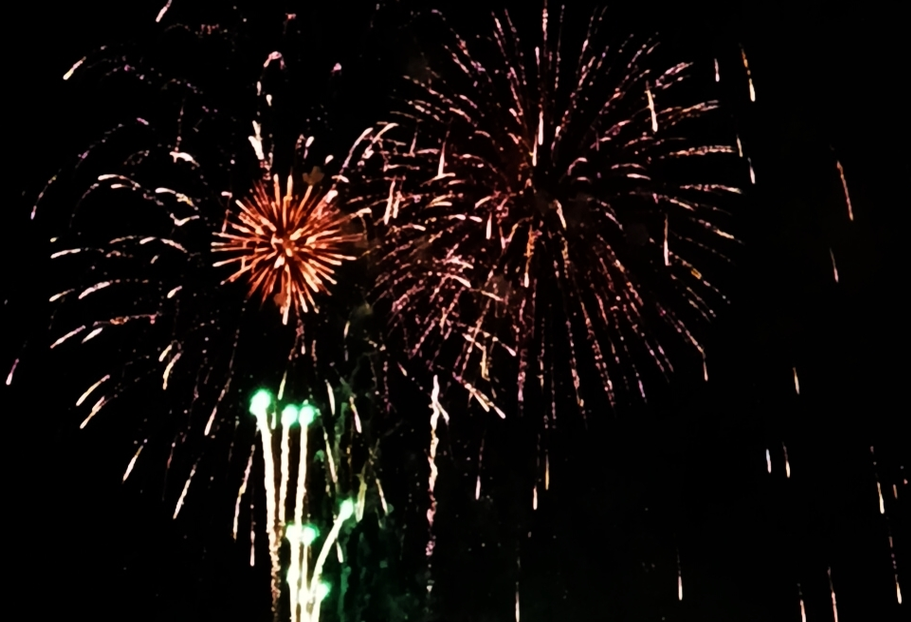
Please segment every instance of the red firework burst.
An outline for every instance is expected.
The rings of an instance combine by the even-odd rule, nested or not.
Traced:
[[[340,211],[333,202],[337,195],[336,189],[321,191],[322,173],[316,168],[309,174],[303,175],[305,190],[297,193],[290,175],[284,193],[277,175],[273,177],[271,194],[265,181],[256,181],[249,196],[235,202],[240,209],[229,216],[224,230],[215,235],[223,241],[213,241],[213,251],[232,253],[233,257],[214,263],[216,267],[231,264],[240,265],[223,283],[245,278],[249,281],[249,297],[259,292],[263,305],[271,294],[286,324],[292,309],[299,314],[317,310],[314,294],[329,293],[328,284],[335,284],[334,272],[344,261],[355,258],[345,252],[360,236],[347,232],[350,216]]]

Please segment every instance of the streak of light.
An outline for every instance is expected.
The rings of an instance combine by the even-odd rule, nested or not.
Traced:
[[[324,383],[326,383],[330,407],[330,413],[335,417],[336,411],[335,394],[328,380]]]
[[[109,379],[110,375],[108,374],[103,377],[90,386],[76,401],[75,406],[79,406],[87,399],[89,395],[103,383]]]
[[[85,62],[86,58],[87,57],[83,57],[83,58],[79,60],[73,65],[71,67],[64,75],[62,79],[66,81],[70,79],[78,68]],[[34,211],[33,214],[34,217]]]
[[[545,490],[549,490],[550,479],[549,460],[549,454],[545,451]]]
[[[251,498],[250,507],[251,520],[250,533],[250,557],[249,562],[251,567],[255,567],[255,543],[256,525],[254,511],[254,504]]]
[[[58,339],[50,345],[50,350],[60,345],[72,337],[82,332],[86,328],[85,324],[67,333]]]
[[[348,403],[352,411],[355,428],[358,434],[362,434],[362,426],[358,411],[356,406],[355,401],[353,396],[351,396]]]
[[[8,387],[11,383],[17,366],[19,362],[18,357],[13,363],[9,372],[6,379],[6,384]]]
[[[162,19],[170,7],[173,0],[167,0],[166,4],[161,8],[155,20],[156,23],[159,23]]]
[[[107,397],[102,397],[94,404],[90,412],[80,425],[80,429],[84,429],[95,415],[110,401]]]
[[[126,482],[130,475],[145,445],[145,440],[138,448],[128,465],[122,478],[122,482]]]
[[[377,486],[377,489],[383,510],[386,515],[389,512],[386,500],[380,480],[377,477],[375,481]]]
[[[103,331],[104,327],[98,327],[89,332],[82,340],[83,344],[87,342],[97,336]]]
[[[246,491],[252,466],[254,453],[255,453],[255,442],[251,447],[251,448],[241,484],[238,491],[235,508],[232,533],[232,537],[236,542],[237,536],[240,510],[242,498]]]
[[[878,467],[875,455],[874,446],[870,446],[870,450],[873,461],[873,471],[877,490],[880,513],[884,515],[885,511],[884,500],[882,494],[880,480],[878,474]]]
[[[178,516],[182,508],[193,478],[197,470],[197,464],[194,464],[186,480],[180,496],[175,507],[175,510],[171,519],[176,519]]]
[[[896,599],[898,604],[902,605],[902,598],[897,567],[897,564],[893,538],[891,530],[887,521],[887,527],[889,547],[895,585],[896,591]]]
[[[800,388],[798,376],[796,369],[796,367],[792,367],[793,374],[793,378],[794,382],[795,392],[798,395],[800,395]]]
[[[519,584],[520,583],[516,582],[516,588],[515,611],[515,621],[520,622],[520,597]]]
[[[799,583],[798,584],[799,600],[800,604],[801,618],[801,622],[806,622],[806,613],[803,595],[802,593],[802,589]]]
[[[743,63],[745,71],[747,76],[749,88],[750,100],[754,102],[756,101],[756,96],[750,70],[745,52],[745,51],[741,45],[741,50]]]
[[[163,380],[162,389],[165,390],[167,389],[169,377],[174,366],[180,357],[182,352],[177,352],[170,360],[167,365],[163,373]]]
[[[772,465],[770,453],[769,449],[766,449],[765,456],[766,454],[767,470],[770,475],[772,470]]]
[[[650,89],[646,86],[646,92],[648,103],[648,107],[650,111],[652,132],[657,134],[658,128],[658,123],[656,114],[655,109],[653,97]]]
[[[791,471],[788,456],[786,445],[782,443],[783,452],[784,456],[785,466],[786,477],[790,479]]]
[[[829,252],[833,271],[833,275],[835,283],[839,283],[839,277],[833,250],[830,247]]]
[[[682,571],[681,561],[680,560],[679,549],[677,549],[676,552],[677,565],[678,577],[678,601],[682,601],[683,597]]]
[[[716,82],[720,82],[720,78],[719,65],[717,58],[715,58],[714,61],[715,76],[715,80]]]
[[[280,543],[278,535],[276,490],[275,489],[275,465],[272,446],[272,431],[269,425],[266,408],[254,413],[263,450],[265,475],[264,482],[267,506],[267,529],[269,541],[269,549],[272,572],[271,573],[271,587],[273,614],[277,611],[278,600],[280,595],[280,560],[279,555]]]
[[[845,197],[848,215],[850,221],[854,221],[853,211],[849,193],[844,173],[843,167],[840,161],[836,161],[836,163],[843,188]]]
[[[838,622],[838,614],[837,610],[836,597],[832,577],[831,566],[827,570],[831,599],[833,612],[833,622]]]
[[[289,478],[290,442],[290,425],[283,421],[281,427],[280,471],[279,472],[280,481],[279,486],[279,504],[277,518],[280,525],[286,524],[287,503],[286,503]]]
[[[439,403],[440,386],[438,376],[434,376],[433,387],[431,398],[431,416],[430,420],[431,432],[429,451],[429,459],[430,473],[428,481],[428,488],[430,499],[430,503],[426,514],[428,527],[430,533],[425,553],[429,563],[433,553],[435,542],[433,528],[437,502],[435,495],[435,485],[438,472],[436,464],[437,450],[439,442],[437,431],[440,416],[448,423],[449,419],[448,414]]]

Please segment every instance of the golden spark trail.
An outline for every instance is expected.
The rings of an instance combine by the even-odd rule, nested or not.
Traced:
[[[678,601],[682,601],[683,597],[682,569],[680,560],[679,549],[677,549],[676,552],[677,565],[678,583]]]
[[[251,411],[255,418],[263,450],[265,475],[264,480],[264,486],[266,494],[267,516],[267,530],[271,567],[272,616],[277,620],[280,591],[280,560],[279,556],[280,538],[279,532],[280,526],[277,520],[277,503],[275,485],[276,474],[272,447],[273,443],[272,430],[270,426],[268,410],[271,400],[262,394],[257,394],[251,407]]]
[[[842,185],[845,197],[848,215],[850,221],[854,220],[853,210],[843,168],[841,162],[836,160],[837,167]]]
[[[238,491],[235,507],[232,534],[233,540],[237,540],[238,527],[240,510],[242,498],[246,491],[255,452],[255,442],[251,447],[251,449],[245,469],[242,481]]]
[[[833,581],[832,578],[831,567],[827,568],[827,573],[830,591],[832,605],[833,615],[833,622],[838,622],[838,616],[836,600]]]
[[[141,452],[145,445],[143,442],[139,447],[130,461],[124,474],[121,482],[126,482],[130,475],[138,459]]]
[[[750,70],[745,52],[745,51],[741,45],[741,49],[743,64],[746,74],[748,80],[750,99],[752,102],[756,102],[756,96],[754,88]]]

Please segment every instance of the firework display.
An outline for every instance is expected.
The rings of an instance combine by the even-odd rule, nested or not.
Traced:
[[[47,391],[54,422],[25,435],[42,465],[43,516],[71,518],[71,538],[44,538],[68,581],[59,609],[139,619],[271,619],[275,622],[593,618],[726,619],[904,618],[900,583],[907,583],[907,441],[894,433],[895,336],[886,330],[895,243],[883,243],[890,182],[905,177],[863,127],[854,137],[840,124],[851,107],[883,77],[869,62],[856,85],[839,48],[771,44],[757,34],[716,30],[713,16],[699,29],[640,36],[622,12],[564,7],[549,1],[488,12],[417,10],[406,0],[361,7],[205,7],[163,0],[134,33],[129,26],[93,53],[77,45],[53,72],[67,103],[64,134],[35,112],[54,142],[25,194],[25,253],[11,240],[9,269],[32,293],[4,296],[9,344],[5,388],[19,404]],[[22,161],[42,143],[43,125],[23,121]],[[55,151],[79,154],[61,169]],[[825,51],[838,72],[816,62]]]
[[[656,41],[630,39],[617,46],[607,46],[600,34],[604,13],[594,15],[578,49],[561,40],[562,18],[544,11],[538,33],[519,33],[507,14],[496,16],[490,37],[467,42],[454,34],[443,58],[414,83],[415,91],[381,153],[390,190],[380,217],[387,230],[376,292],[390,307],[395,328],[409,354],[462,387],[485,409],[500,414],[539,399],[550,405],[548,419],[556,415],[556,393],[567,387],[584,413],[586,398],[606,395],[611,405],[634,396],[646,399],[646,366],[669,375],[676,342],[684,342],[706,361],[697,328],[715,316],[715,307],[725,299],[712,278],[715,264],[725,264],[736,243],[727,218],[740,192],[734,133],[703,131],[719,104],[692,98],[686,88],[689,63],[661,64]],[[583,386],[584,378],[595,378],[594,386]]]

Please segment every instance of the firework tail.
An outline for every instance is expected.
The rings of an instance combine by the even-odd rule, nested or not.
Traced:
[[[429,596],[433,588],[432,567],[432,560],[435,544],[434,521],[437,505],[435,494],[436,481],[438,473],[437,464],[437,451],[439,443],[437,431],[441,415],[447,424],[449,420],[448,414],[439,401],[440,386],[438,377],[434,375],[433,388],[430,405],[431,409],[430,426],[429,463],[430,471],[428,483],[429,505],[427,512],[428,534],[428,540],[426,548],[427,570],[428,576],[427,591]]]

